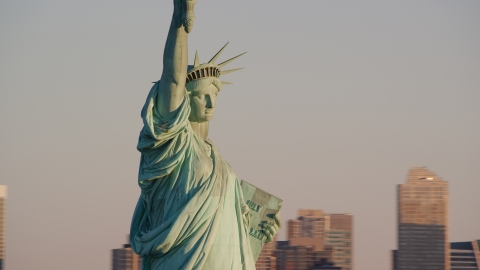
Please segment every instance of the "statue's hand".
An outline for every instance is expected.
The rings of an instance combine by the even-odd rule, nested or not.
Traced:
[[[181,23],[185,29],[186,32],[189,33],[192,31],[195,19],[194,8],[197,0],[174,0],[174,12],[175,16]]]
[[[194,25],[195,17],[196,19],[194,12],[194,7],[196,3],[196,0],[186,0],[186,9],[183,18],[183,24],[186,32],[189,33],[192,31]]]
[[[263,230],[264,233],[267,238],[266,241],[266,243],[273,241],[273,240],[275,236],[279,231],[279,230],[281,227],[281,219],[279,213],[276,214],[276,215],[272,217],[274,219],[274,223],[273,224],[271,223],[265,222],[262,224]]]

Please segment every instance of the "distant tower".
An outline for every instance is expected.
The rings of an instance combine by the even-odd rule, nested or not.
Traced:
[[[312,246],[315,251],[320,251],[324,250],[325,231],[329,229],[330,224],[328,215],[325,215],[322,210],[318,209],[299,209],[298,212],[298,218],[295,220],[288,220],[288,238],[290,246]]]
[[[450,243],[450,250],[451,258],[450,256],[451,261],[450,265],[452,270],[458,270],[456,269],[465,270],[480,270],[480,240],[473,240],[475,241],[461,242],[456,242]]]
[[[328,214],[330,222],[329,230],[326,231],[325,236],[325,245],[333,247],[334,253],[335,255],[333,261],[335,264],[335,266],[340,266],[342,270],[353,270],[353,248],[352,244],[353,236],[353,216],[350,214]]]
[[[276,244],[276,236],[273,241],[265,244],[263,247],[255,264],[256,270],[275,270],[276,268],[276,259],[273,254]]]
[[[112,250],[112,270],[142,270],[142,261],[141,257],[132,250],[131,245],[128,243],[124,244],[123,248],[115,249]],[[127,242],[129,242],[129,235],[127,235]]]
[[[352,233],[353,229],[353,216],[350,214],[327,214],[319,209],[299,209],[297,220],[288,220],[288,245],[291,247],[312,247],[312,263],[322,258],[331,260],[337,266],[341,267],[342,270],[353,270],[353,265],[352,261],[353,255],[353,249],[352,247],[353,237]],[[287,250],[295,250],[291,248]]]
[[[444,270],[450,270],[449,253],[448,228],[449,230],[448,222],[449,218],[448,211],[448,183],[444,181],[426,168],[422,167],[418,168],[412,168],[409,172],[406,184],[399,184],[397,188],[398,196],[398,251],[396,255],[397,270],[423,270],[427,269]]]
[[[0,270],[4,269],[5,247],[5,207],[7,196],[7,186],[1,185],[0,186]]]

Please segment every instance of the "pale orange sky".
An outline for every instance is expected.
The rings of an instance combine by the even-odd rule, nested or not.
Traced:
[[[354,266],[356,270],[383,270],[389,267],[389,250],[396,248],[395,185],[404,183],[409,167],[425,166],[450,183],[451,241],[480,239],[479,191],[480,159],[480,1],[251,1],[201,1],[197,2],[195,28],[190,37],[190,64],[198,48],[201,62],[208,61],[226,42],[231,41],[220,61],[248,50],[246,55],[228,66],[247,68],[224,78],[235,83],[224,87],[217,101],[216,115],[211,124],[210,138],[240,177],[284,199],[283,220],[293,219],[298,208],[319,208],[330,213],[350,213],[354,215]],[[162,53],[170,18],[171,1],[118,1],[2,0],[0,4],[0,184],[8,185],[6,269],[93,270],[110,269],[110,249],[121,247],[129,230],[130,220],[140,191],[136,182],[139,159],[136,144],[141,125],[140,111],[151,85],[161,74]]]

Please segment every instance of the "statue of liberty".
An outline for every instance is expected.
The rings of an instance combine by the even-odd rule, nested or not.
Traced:
[[[194,19],[193,10],[196,0],[174,0],[174,9],[163,55],[163,71],[160,79],[151,89],[141,113],[144,125],[141,131],[137,148],[141,153],[141,157],[138,181],[141,188],[141,194],[133,216],[130,234],[132,249],[143,258],[143,270],[165,270],[188,269],[225,270],[255,269],[255,260],[252,255],[247,229],[249,220],[248,209],[237,176],[229,165],[220,155],[217,149],[208,138],[209,122],[213,117],[217,96],[225,83],[219,80],[220,76],[238,69],[224,71],[220,69],[241,55],[219,64],[215,63],[225,46],[207,63],[201,65],[197,53],[193,66],[188,66],[188,33],[192,30]],[[280,226],[279,218],[275,215],[274,222],[264,225],[264,233],[267,241],[272,241]]]

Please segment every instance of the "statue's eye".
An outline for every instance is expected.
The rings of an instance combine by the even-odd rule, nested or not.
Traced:
[[[196,96],[200,99],[204,99],[205,96],[203,95],[198,95]]]

